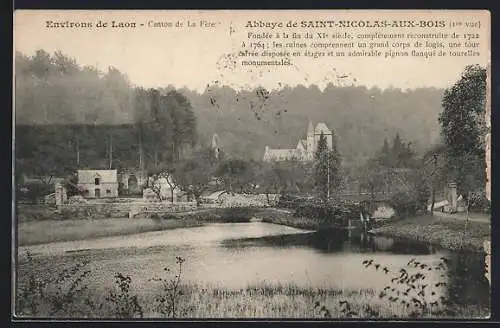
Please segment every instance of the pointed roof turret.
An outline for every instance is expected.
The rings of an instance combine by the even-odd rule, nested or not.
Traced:
[[[313,121],[309,121],[308,129],[307,131],[307,135],[314,135],[314,128],[312,122]]]

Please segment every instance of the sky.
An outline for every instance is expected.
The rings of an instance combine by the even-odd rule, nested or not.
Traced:
[[[409,11],[310,11],[306,12],[292,11],[134,11],[16,11],[14,19],[14,49],[28,55],[33,55],[38,48],[52,53],[58,50],[74,58],[81,65],[91,65],[103,70],[112,65],[127,75],[133,84],[145,87],[163,87],[170,84],[179,88],[186,87],[201,92],[210,84],[223,84],[238,88],[251,88],[260,85],[273,90],[285,85],[309,84],[313,83],[322,88],[328,83],[344,85],[352,83],[369,87],[376,86],[383,89],[390,86],[404,89],[422,87],[447,87],[458,80],[464,67],[470,64],[486,65],[489,61],[490,38],[489,13],[485,11],[427,11],[423,12]],[[231,60],[240,49],[242,41],[246,41],[246,46],[261,39],[248,39],[248,31],[257,33],[271,30],[245,28],[248,21],[277,22],[303,21],[331,20],[371,20],[424,20],[428,21],[463,22],[462,27],[453,29],[460,35],[467,33],[478,34],[479,38],[471,41],[479,42],[480,57],[434,57],[430,59],[410,57],[391,59],[361,57],[324,57],[320,59],[300,58],[294,60],[294,64],[288,67],[254,68],[234,67]],[[364,28],[295,29],[295,31],[316,33],[322,31],[340,33],[347,31],[353,35],[361,33],[372,33],[377,30]],[[47,21],[60,22],[89,22],[94,25],[89,28],[65,28],[47,27]],[[382,33],[404,32],[433,32],[430,29],[381,29]],[[109,26],[113,20],[117,22],[136,23],[136,28],[113,28]],[[151,22],[160,23],[172,22],[172,27],[150,27]],[[465,22],[480,22],[481,27],[465,27]],[[291,29],[277,27],[273,31],[293,33]],[[97,21],[108,22],[108,27],[96,27]],[[200,26],[200,21],[213,23],[212,27]],[[433,31],[452,32],[448,27]],[[183,27],[176,27],[176,22],[182,22]]]

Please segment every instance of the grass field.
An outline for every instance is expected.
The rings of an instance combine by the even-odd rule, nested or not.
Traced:
[[[490,223],[484,222],[469,222],[465,230],[465,221],[451,218],[427,215],[423,215],[398,221],[394,221],[389,225],[373,229],[374,234],[390,237],[403,238],[432,243],[451,250],[466,250],[478,252],[483,252],[483,241],[491,239],[491,227]]]

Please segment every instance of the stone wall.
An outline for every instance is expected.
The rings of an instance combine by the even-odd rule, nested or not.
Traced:
[[[267,197],[266,194],[237,194],[223,193],[215,203],[219,207],[226,207],[224,208],[233,207],[263,207],[274,206],[278,203],[280,195],[275,194],[269,194]],[[267,200],[269,196],[269,201]]]
[[[190,210],[196,208],[196,204],[191,202],[189,203],[156,203],[132,202],[98,203],[74,204],[70,204],[58,206],[59,213],[64,217],[68,219],[91,219],[114,218],[134,217],[138,214],[143,213],[151,214],[152,213],[159,213],[157,214],[167,213]]]

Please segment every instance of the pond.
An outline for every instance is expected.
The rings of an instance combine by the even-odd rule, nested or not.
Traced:
[[[391,276],[382,270],[385,266],[393,273],[407,267],[407,263],[412,259],[435,266],[445,257],[450,262],[447,286],[439,293],[445,293],[457,302],[477,305],[489,304],[489,285],[484,276],[484,257],[480,254],[450,252],[430,245],[381,237],[368,236],[335,229],[314,232],[261,222],[233,223],[210,224],[200,227],[178,229],[83,241],[53,243],[20,248],[20,255],[26,250],[33,252],[38,259],[51,258],[47,270],[57,268],[56,263],[74,255],[89,257],[92,273],[92,284],[97,288],[105,288],[113,284],[113,275],[117,272],[132,276],[135,287],[143,291],[150,288],[149,279],[164,274],[164,267],[175,268],[176,255],[186,259],[183,270],[183,280],[196,283],[237,289],[262,283],[292,284],[301,287],[328,288],[339,288],[345,290],[371,289],[379,291],[390,282]],[[430,285],[443,281],[436,270],[426,273]],[[379,270],[372,266],[365,268],[363,260],[372,260],[380,265]]]

